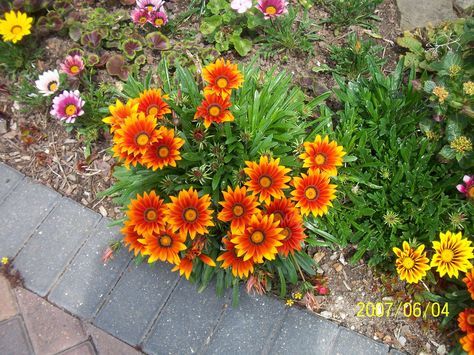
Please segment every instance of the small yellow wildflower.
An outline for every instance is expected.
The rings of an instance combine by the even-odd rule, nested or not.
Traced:
[[[450,143],[450,147],[459,153],[464,154],[465,152],[472,151],[473,146],[471,141],[468,137],[464,136],[460,136],[456,138]]]
[[[450,67],[449,68],[449,73],[451,77],[453,77],[457,75],[461,70],[462,68],[458,65],[455,64]]]
[[[466,94],[470,96],[474,95],[474,82],[470,81],[467,82],[463,84],[463,89]]]
[[[294,303],[295,302],[291,299],[287,299],[286,304],[286,306],[291,307]]]
[[[9,260],[8,257],[2,257],[1,262],[1,263],[5,265],[8,264]]]
[[[294,295],[294,299],[299,300],[303,299],[302,298],[302,293],[298,292],[297,291]]]
[[[430,140],[434,140],[435,141],[439,139],[437,138],[439,138],[437,133],[430,130],[429,130],[425,132],[426,137]]]
[[[436,86],[433,90],[433,94],[437,97],[438,97],[439,101],[441,104],[444,103],[444,102],[449,95],[449,93],[444,87],[440,86]]]

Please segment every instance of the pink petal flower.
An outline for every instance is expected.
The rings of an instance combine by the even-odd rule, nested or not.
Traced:
[[[141,8],[134,8],[136,9],[132,10],[131,16],[132,20],[136,25],[143,26],[149,21],[150,15],[147,9]]]
[[[80,97],[80,94],[78,90],[73,91],[75,92],[65,90],[58,96],[53,99],[53,106],[50,112],[52,116],[58,119],[67,123],[74,123],[76,118],[84,114],[82,108],[86,102]]]
[[[472,184],[474,181],[474,180],[473,176],[465,175],[463,178],[464,183],[468,184]]]
[[[79,75],[84,69],[84,61],[83,61],[81,56],[78,55],[70,56],[71,55],[67,56],[63,63],[60,64],[61,71],[72,77]]]
[[[456,187],[456,188],[459,192],[464,193],[466,192],[466,187],[464,185],[460,184],[459,183]]]
[[[241,14],[244,13],[252,7],[252,0],[233,0],[231,3],[231,8],[235,10],[239,13]]]
[[[288,4],[286,0],[258,0],[256,7],[259,11],[263,13],[265,19],[275,18],[287,13],[288,9],[287,8]]]

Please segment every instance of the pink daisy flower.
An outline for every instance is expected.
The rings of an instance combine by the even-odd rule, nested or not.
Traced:
[[[474,200],[474,176],[466,175],[463,178],[464,185],[459,183],[456,187],[458,191],[462,193],[469,199],[470,199]]]
[[[132,20],[136,25],[143,26],[149,21],[150,15],[146,8],[134,8],[136,9],[132,10],[131,15]]]
[[[263,13],[265,19],[268,19],[277,17],[288,12],[287,8],[288,4],[286,0],[258,0],[256,8]]]
[[[58,96],[53,99],[53,107],[51,111],[50,110],[51,115],[59,120],[64,121],[67,123],[74,123],[76,118],[84,114],[82,108],[86,102],[80,97],[80,93],[78,90],[72,91],[74,92],[65,90]]]
[[[152,25],[156,27],[160,27],[164,25],[168,22],[168,19],[166,13],[163,11],[153,11],[155,12],[150,13],[149,21]]]
[[[244,13],[252,7],[252,0],[232,0],[231,4],[231,8],[241,14]]]
[[[149,12],[161,10],[159,9],[164,5],[164,1],[162,0],[136,0],[136,2],[137,8],[141,9],[145,9]]]
[[[72,77],[79,75],[84,69],[84,62],[81,56],[78,55],[70,56],[71,55],[67,56],[63,63],[60,64],[61,71]]]

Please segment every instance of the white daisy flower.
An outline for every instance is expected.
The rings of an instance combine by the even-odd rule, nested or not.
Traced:
[[[58,69],[53,71],[47,71],[40,75],[38,80],[35,81],[35,84],[40,93],[44,96],[49,96],[53,94],[58,90],[60,81]]]

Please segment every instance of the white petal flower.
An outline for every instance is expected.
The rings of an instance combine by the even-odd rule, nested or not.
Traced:
[[[60,81],[58,69],[53,71],[47,71],[40,75],[38,79],[34,82],[39,92],[44,96],[49,96],[53,94],[58,90]]]

